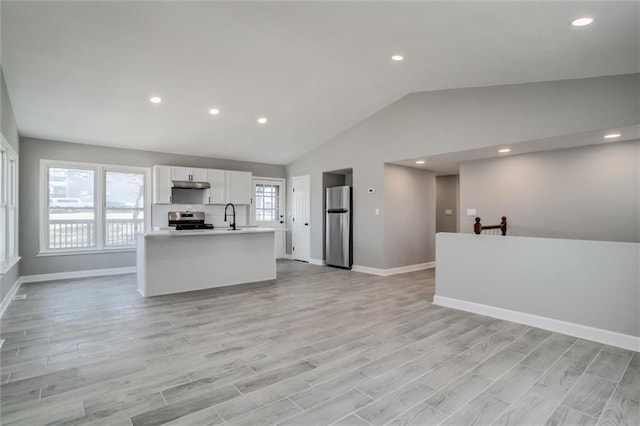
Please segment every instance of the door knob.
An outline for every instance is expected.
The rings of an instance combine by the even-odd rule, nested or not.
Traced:
[[[308,223],[303,224],[306,226],[307,226],[310,224]]]
[[[281,220],[279,223],[282,224],[285,222]]]

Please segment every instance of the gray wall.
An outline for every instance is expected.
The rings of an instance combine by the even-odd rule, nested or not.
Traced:
[[[453,233],[458,232],[459,206],[459,177],[456,175],[451,175],[447,176],[440,176],[436,177],[436,232],[449,232]],[[444,211],[448,209],[452,210],[452,215],[446,215]]]
[[[466,234],[439,233],[437,237],[436,304],[441,304],[438,298],[445,297],[505,309],[616,332],[632,336],[640,336],[640,288],[638,284],[640,245],[636,243],[604,242],[522,237],[481,236]],[[596,336],[581,336],[591,339]]]
[[[168,165],[250,171],[256,176],[282,178],[286,175],[284,166],[254,163],[152,152],[120,149],[68,143],[56,141],[22,138],[20,150],[20,202],[21,218],[20,241],[22,258],[21,275],[28,275],[133,266],[135,265],[135,252],[50,256],[37,256],[39,249],[39,212],[40,198],[39,191],[41,159],[101,163],[145,167],[150,167],[157,164]]]
[[[385,253],[389,252],[383,239],[384,214],[384,163],[400,160],[487,147],[496,147],[504,144],[573,134],[598,129],[609,129],[638,123],[640,115],[640,74],[477,88],[470,88],[414,93],[404,97],[295,161],[287,165],[287,179],[301,175],[311,175],[311,258],[322,259],[322,172],[347,168],[353,168],[354,208],[354,264],[379,268],[385,268]],[[375,194],[368,193],[367,188],[376,188]],[[380,216],[375,215],[375,208],[380,208]],[[290,235],[286,251],[290,253]]]
[[[385,257],[385,268],[392,268],[435,261],[435,174],[419,169],[387,164],[384,169],[385,211],[384,243],[387,250]]]
[[[460,168],[460,191],[461,231],[467,233],[472,232],[474,218],[463,215],[467,208],[475,208],[485,224],[497,224],[502,215],[508,216],[508,235],[615,241],[640,242],[640,141],[632,141],[520,155],[463,163]]]
[[[19,153],[20,144],[18,132],[15,118],[9,95],[1,68],[0,69],[1,96],[0,103],[0,112],[1,128],[2,134],[16,152]],[[3,300],[6,295],[20,275],[20,262],[19,262],[3,275],[0,276],[0,300]],[[19,160],[19,168],[22,167],[21,157]],[[22,251],[19,246],[19,251]]]

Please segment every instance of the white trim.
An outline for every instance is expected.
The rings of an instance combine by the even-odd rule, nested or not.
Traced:
[[[37,253],[36,257],[66,256],[73,255],[83,255],[100,254],[113,253],[132,252],[136,252],[136,245],[132,246],[124,246],[124,248],[102,249],[82,249],[72,250],[52,251],[48,251]]]
[[[535,315],[457,299],[443,296],[435,295],[433,303],[437,305],[470,312],[540,328],[555,332],[589,340],[634,351],[640,351],[640,337],[633,336],[612,331]]]
[[[5,296],[0,303],[0,318],[2,317],[16,294],[18,292],[19,288],[23,281],[20,276],[14,283],[7,294]]]
[[[136,273],[137,269],[134,265],[133,267],[126,267],[103,269],[88,270],[64,272],[60,273],[53,273],[21,276],[21,283],[27,283],[49,281],[80,278],[117,275]]]
[[[308,263],[311,264],[316,265],[323,266],[325,265],[325,261],[322,259],[318,259],[310,258]]]
[[[20,256],[16,256],[11,258],[4,262],[4,263],[0,262],[0,276],[4,275],[5,274],[9,271],[17,264],[18,264],[21,259],[21,257]]]
[[[295,259],[292,254],[285,253],[284,255],[284,259],[295,260]]]
[[[383,269],[364,266],[354,265],[352,267],[352,271],[365,273],[374,275],[383,276],[388,276],[405,273],[434,268],[435,266],[435,262],[425,262],[427,263],[416,264],[393,268]]]
[[[106,246],[104,241],[106,222],[106,172],[112,172],[144,174],[144,204],[143,208],[144,218],[144,228],[147,233],[151,230],[151,221],[152,175],[150,167],[134,166],[127,166],[105,163],[77,162],[60,160],[40,159],[39,194],[39,222],[40,226],[39,233],[39,252],[37,256],[76,254],[83,254],[104,253],[113,250],[117,251],[121,250],[128,251],[135,250],[135,246]],[[49,218],[49,167],[59,167],[80,170],[91,170],[94,174],[94,201],[95,245],[91,247],[72,249],[50,249],[48,240]]]

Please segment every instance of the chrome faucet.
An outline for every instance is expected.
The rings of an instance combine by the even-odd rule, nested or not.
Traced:
[[[232,203],[228,203],[225,207],[224,220],[226,223],[227,219],[227,215],[228,217],[227,210],[230,205],[232,208],[232,221],[230,225],[232,230],[236,230],[236,226],[235,207]]]

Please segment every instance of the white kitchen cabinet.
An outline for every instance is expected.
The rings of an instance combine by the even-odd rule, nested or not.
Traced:
[[[153,204],[171,204],[172,172],[172,167],[168,166],[153,166]]]
[[[226,194],[227,192],[226,202],[241,205],[249,205],[252,201],[252,172],[230,171],[225,171]]]
[[[208,173],[209,169],[196,168],[192,168],[191,171],[192,181],[199,182],[206,182],[208,179]]]
[[[207,181],[208,177],[207,169],[194,168],[180,167],[171,167],[171,174],[172,180],[179,181],[189,181],[200,182]]]
[[[202,169],[182,167],[162,166],[153,166],[153,204],[171,204],[173,181],[209,182],[210,186],[207,193],[204,197],[204,204],[224,204],[231,203],[241,205],[250,205],[252,201],[252,172],[247,172],[210,169]]]
[[[226,204],[225,181],[225,171],[223,170],[209,169],[207,175],[207,180],[210,185],[208,201],[208,204]]]
[[[171,167],[171,180],[174,181],[190,181],[191,170],[190,168],[180,167]]]

